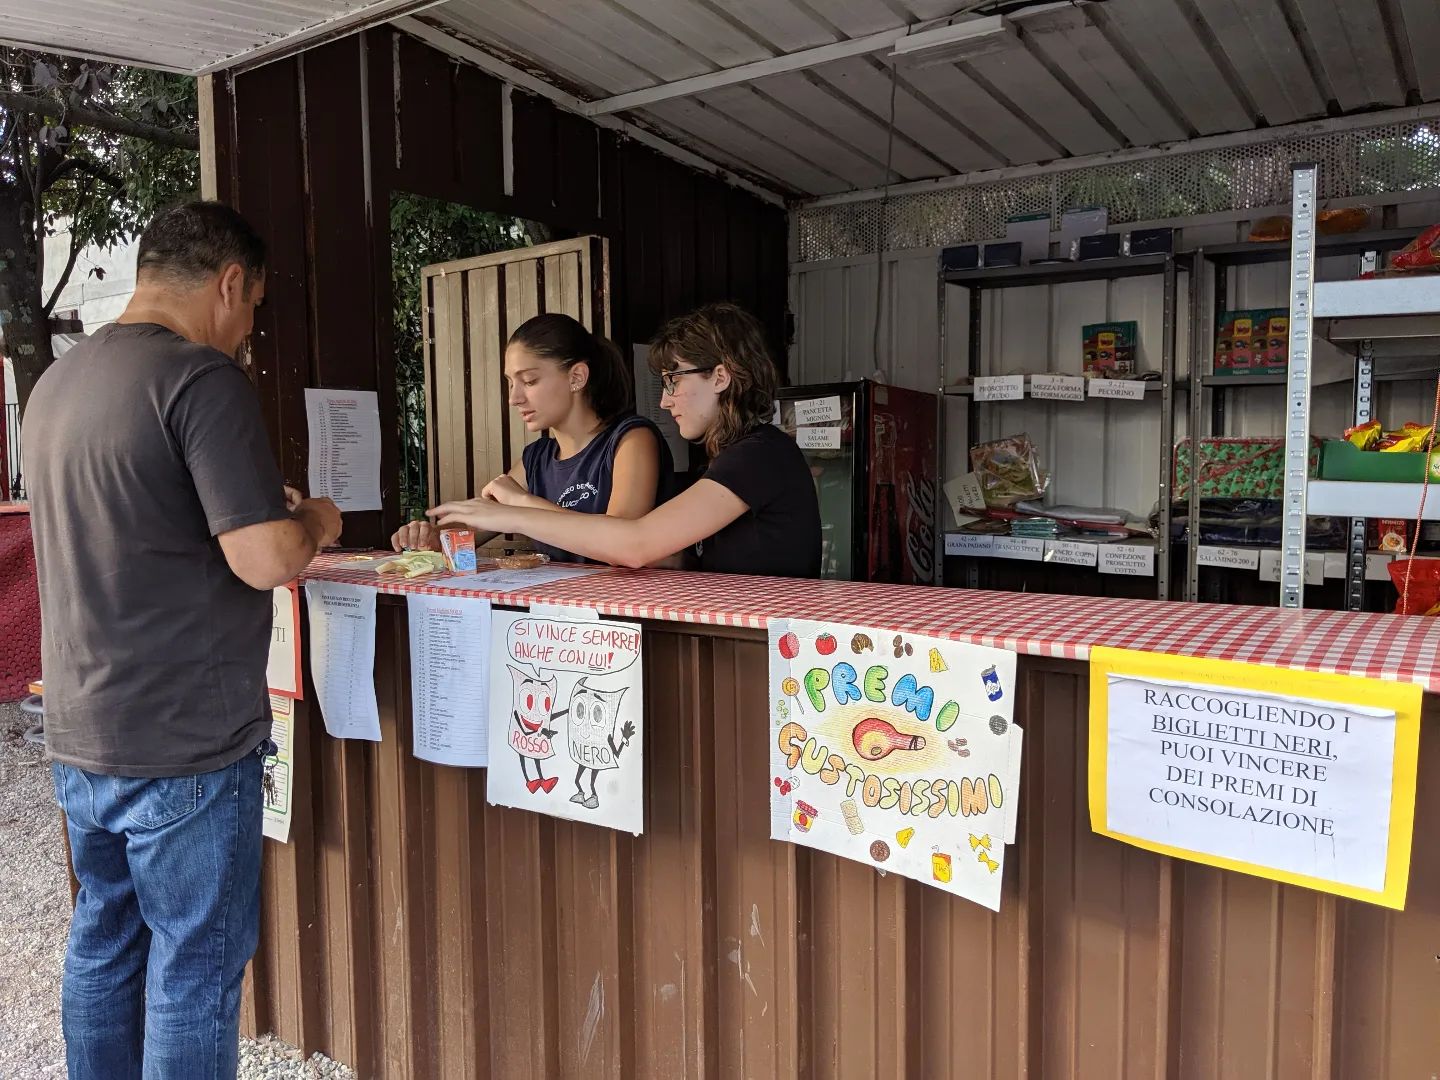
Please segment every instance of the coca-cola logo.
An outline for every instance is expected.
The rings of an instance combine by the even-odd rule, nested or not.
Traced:
[[[933,481],[923,481],[917,484],[912,474],[908,470],[902,475],[907,499],[905,537],[907,558],[915,580],[925,582],[933,581],[937,500]]]

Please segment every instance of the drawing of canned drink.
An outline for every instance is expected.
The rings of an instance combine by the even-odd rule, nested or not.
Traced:
[[[845,799],[840,805],[849,832],[853,835],[861,835],[863,831],[863,823],[857,805],[853,799]]]
[[[996,668],[992,665],[981,673],[988,697],[991,701],[999,701],[1003,696],[1003,690]]]

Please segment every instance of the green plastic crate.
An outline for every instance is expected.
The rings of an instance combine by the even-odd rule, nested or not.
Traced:
[[[1422,483],[1425,478],[1427,456],[1429,461],[1431,482],[1440,482],[1440,451],[1432,451],[1427,455],[1424,451],[1405,452],[1362,451],[1346,440],[1328,440],[1323,444],[1320,477],[1327,480],[1408,483]]]

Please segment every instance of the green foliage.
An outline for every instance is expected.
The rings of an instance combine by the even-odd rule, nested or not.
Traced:
[[[547,240],[543,227],[520,219],[399,192],[391,199],[392,272],[394,337],[402,447],[401,501],[407,519],[421,516],[429,504],[427,494],[426,432],[422,268],[436,263],[529,246]]]

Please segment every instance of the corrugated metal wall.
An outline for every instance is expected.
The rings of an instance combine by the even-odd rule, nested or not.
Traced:
[[[1083,665],[1023,659],[1016,719],[1027,731],[1018,837],[999,914],[872,868],[770,840],[765,643],[753,632],[646,624],[647,831],[640,839],[485,804],[485,771],[437,767],[413,758],[404,607],[381,601],[376,673],[384,742],[333,741],[311,708],[297,726],[297,802],[289,845],[266,844],[264,931],[247,998],[246,1026],[352,1063],[362,1077],[630,1080],[661,1078],[1000,1080],[1022,1077],[1095,1078],[1424,1080],[1440,1066],[1440,1028],[1432,1017],[1440,986],[1440,850],[1417,843],[1407,912],[1402,914],[1157,856],[1092,834],[1086,808],[1087,677]],[[1421,785],[1415,825],[1421,839],[1440,830],[1440,787]],[[1440,768],[1433,716],[1421,741],[1421,774]]]
[[[874,257],[792,266],[790,296],[797,323],[789,374],[796,385],[880,374],[894,384],[929,391],[941,384],[935,249],[887,253],[876,362],[877,261]],[[947,479],[967,470],[970,442],[1026,431],[1038,442],[1045,465],[1053,470],[1051,493],[1057,502],[1124,507],[1143,516],[1153,507],[1161,452],[1158,396],[1141,403],[1087,403],[1081,407],[1026,401],[986,404],[975,440],[965,431],[965,399],[947,398]],[[1163,308],[1162,280],[1156,276],[986,292],[982,325],[982,375],[1061,371],[1080,374],[1082,326],[1092,322],[1134,320],[1139,323],[1141,370],[1158,370]],[[1228,394],[1226,435],[1282,435],[1282,387],[1261,387]],[[1229,278],[1228,308],[1286,306],[1286,264],[1232,268]],[[1424,382],[1381,383],[1377,401],[1380,418],[1395,424],[1430,417],[1434,386]],[[947,299],[946,378],[950,382],[965,374],[969,328],[967,292],[952,288]],[[1312,431],[1337,436],[1349,423],[1351,391],[1349,382],[1317,388]],[[1234,242],[1248,232],[1247,222],[1183,228],[1181,247]],[[1422,227],[1440,219],[1440,203],[1408,203],[1395,206],[1395,227]],[[1180,376],[1188,373],[1188,275],[1180,275],[1178,312]],[[1322,259],[1320,275],[1338,277],[1356,273],[1356,259]],[[1177,394],[1177,438],[1187,431],[1186,397]],[[1208,272],[1201,283],[1208,298],[1212,285]]]

